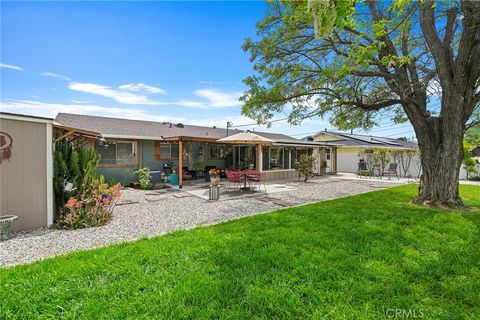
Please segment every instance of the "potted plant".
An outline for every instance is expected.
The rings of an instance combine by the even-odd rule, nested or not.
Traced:
[[[220,182],[220,170],[214,168],[209,171],[210,179],[211,186],[218,186]]]
[[[178,170],[176,166],[175,165],[172,169],[172,171],[169,177],[171,186],[172,185],[178,185],[179,178],[178,175],[177,170]]]
[[[205,169],[205,163],[200,161],[198,162],[193,163],[193,166],[196,172],[197,177],[203,177],[203,176]]]
[[[326,169],[328,168],[328,164],[326,160],[323,160],[321,164],[320,170],[320,174],[322,175],[326,175]]]

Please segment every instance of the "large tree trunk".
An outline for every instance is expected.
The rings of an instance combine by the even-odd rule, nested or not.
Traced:
[[[444,117],[431,117],[429,121],[429,125],[416,128],[417,137],[421,154],[421,160],[423,172],[423,188],[417,198],[413,200],[414,203],[432,206],[449,207],[459,207],[464,206],[463,202],[459,194],[459,175],[463,157],[463,138],[465,125],[461,117],[451,113],[446,120]],[[449,102],[444,100],[443,103],[455,103],[453,99]]]

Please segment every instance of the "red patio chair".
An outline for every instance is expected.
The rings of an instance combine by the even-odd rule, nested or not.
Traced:
[[[188,172],[182,172],[182,181],[186,184],[190,184],[190,183],[192,179],[192,175]]]
[[[258,187],[259,191],[262,183],[265,189],[265,192],[267,192],[267,189],[265,183],[265,177],[264,173],[255,170],[249,171],[247,175],[247,180],[252,188]]]
[[[233,185],[234,190],[237,186],[239,190],[241,186],[244,182],[244,179],[242,175],[237,172],[228,170],[226,173],[227,181],[225,185],[225,189],[229,189]]]

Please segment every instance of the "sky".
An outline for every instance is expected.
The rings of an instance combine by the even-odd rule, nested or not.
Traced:
[[[301,126],[292,126],[284,121],[274,122],[271,128],[254,125],[254,121],[241,115],[241,103],[238,99],[246,88],[241,81],[254,73],[248,54],[242,51],[241,47],[246,37],[255,37],[255,24],[264,17],[266,5],[264,1],[236,2],[200,2],[138,2],[17,2],[1,1],[0,111],[55,117],[58,112],[64,112],[157,121],[224,127],[228,120],[240,128],[286,133],[299,138],[325,129],[336,130],[327,121],[317,118],[304,121]],[[412,137],[413,133],[410,126],[405,124],[396,126],[386,123],[387,126],[374,129],[369,134]]]

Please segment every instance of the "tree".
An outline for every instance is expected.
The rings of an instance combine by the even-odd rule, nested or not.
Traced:
[[[417,1],[402,0],[386,1],[317,0],[313,1],[279,1],[269,3],[266,17],[257,24],[257,40],[246,39],[243,48],[250,53],[255,73],[243,81],[249,87],[241,99],[245,102],[241,112],[261,123],[268,123],[277,113],[288,112],[290,123],[297,124],[306,118],[314,116],[328,117],[331,122],[340,129],[360,128],[369,129],[387,116],[397,123],[410,121],[417,137],[421,154],[421,164],[424,175],[424,188],[414,203],[447,206],[464,206],[458,191],[459,172],[463,157],[463,136],[467,127],[471,124],[471,116],[480,101],[480,2],[463,0],[435,2],[431,0]],[[439,100],[438,112],[432,105],[433,100]]]
[[[387,164],[389,163],[390,159],[390,152],[388,149],[384,148],[376,148],[374,151],[374,160],[381,165],[380,166],[382,172],[384,171]]]

